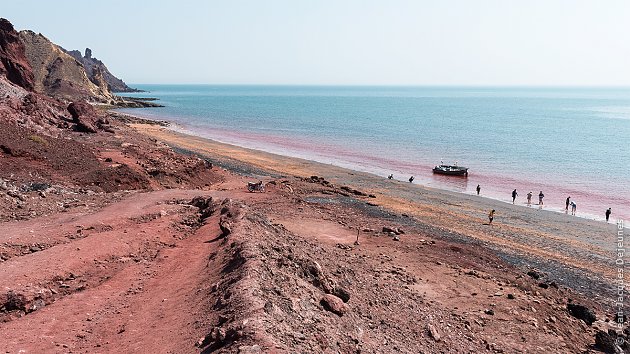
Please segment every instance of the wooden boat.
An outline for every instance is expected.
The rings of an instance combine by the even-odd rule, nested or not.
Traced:
[[[452,165],[446,165],[440,164],[442,165],[436,166],[433,169],[433,173],[438,174],[448,175],[459,176],[468,176],[468,168],[460,166]]]

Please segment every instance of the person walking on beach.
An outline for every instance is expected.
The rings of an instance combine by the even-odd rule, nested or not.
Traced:
[[[608,208],[605,213],[606,219],[607,224],[609,222],[609,218],[611,214],[611,208]]]
[[[489,225],[491,225],[494,217],[495,211],[496,210],[492,209],[489,214],[488,216],[489,220]]]
[[[478,184],[476,188],[477,195],[481,194],[480,193],[481,188],[479,184]]]
[[[544,195],[542,191],[541,190],[538,196],[539,198],[539,205],[541,206],[543,205],[543,201]]]
[[[574,214],[575,216],[577,206],[575,202],[573,201],[571,201],[570,204],[572,208],[571,211],[573,216]]]
[[[409,182],[412,183],[414,179],[414,176],[412,176],[409,178]]]
[[[566,200],[565,211],[568,211],[568,208],[570,204],[570,198],[572,197],[568,196]]]
[[[513,205],[515,202],[515,200],[518,195],[517,191],[515,188],[512,192]]]
[[[532,195],[533,195],[531,191],[527,194],[527,205],[530,206],[531,206],[531,201]]]

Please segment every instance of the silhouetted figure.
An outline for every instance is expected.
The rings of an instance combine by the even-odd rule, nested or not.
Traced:
[[[412,176],[409,178],[409,182],[412,183],[414,179],[414,176]]]
[[[488,216],[489,220],[489,224],[493,224],[492,223],[494,217],[495,211],[496,210],[492,209],[489,214]]]
[[[476,188],[477,195],[481,194],[480,193],[481,188],[479,184],[478,184]]]
[[[608,208],[605,213],[606,219],[607,224],[609,222],[609,218],[611,214],[611,208]]]
[[[513,205],[515,202],[515,200],[518,195],[517,191],[515,188],[512,193]]]
[[[577,205],[574,201],[571,201],[570,204],[572,208],[571,213],[572,211],[572,215],[575,215],[576,211]]]
[[[531,206],[531,201],[532,195],[533,195],[531,191],[527,194],[527,205],[530,206]]]
[[[570,204],[570,198],[572,197],[568,196],[570,197],[567,197],[566,201],[565,210],[568,211],[568,208]]]
[[[543,205],[543,201],[544,195],[542,191],[541,190],[538,196],[539,198],[539,205],[541,206]]]
[[[391,175],[388,175],[388,179],[391,179],[389,180],[393,179],[393,174],[389,174]]]

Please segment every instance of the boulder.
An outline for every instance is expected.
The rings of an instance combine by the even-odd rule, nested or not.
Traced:
[[[596,333],[595,338],[595,347],[605,353],[611,353],[611,354],[624,352],[617,346],[615,342],[615,338],[610,334],[600,330]]]
[[[350,300],[351,295],[350,294],[346,289],[339,286],[336,286],[333,291],[332,294],[342,299],[343,302],[346,303]]]
[[[569,303],[567,307],[568,312],[574,317],[579,319],[583,321],[590,326],[596,321],[596,317],[593,311],[587,307],[582,305]]]
[[[0,295],[0,310],[5,311],[12,311],[17,310],[26,311],[27,303],[28,302],[26,298],[23,294],[19,293],[9,290],[6,294]]]
[[[208,197],[208,198],[201,196],[195,196],[189,204],[202,210],[212,206],[212,201],[213,201],[212,197]]]
[[[385,233],[398,234],[396,228],[392,228],[385,226],[382,227],[382,232]]]
[[[363,192],[346,186],[341,186],[340,189],[358,196],[367,196],[369,195]]]
[[[437,330],[432,324],[428,324],[427,326],[427,330],[430,335],[435,341],[439,341],[441,340],[441,336]]]
[[[342,299],[334,295],[330,294],[325,294],[321,300],[320,303],[326,310],[334,313],[339,316],[343,316],[349,310],[348,306],[344,303]]]
[[[225,329],[221,327],[216,326],[204,337],[199,339],[196,344],[197,347],[204,347],[212,343],[217,346],[222,346],[226,338],[227,334]]]
[[[206,219],[213,215],[215,210],[212,197],[208,197],[206,198],[202,196],[198,196],[194,198],[189,204],[198,208],[200,215],[199,219],[203,222]]]
[[[87,101],[82,100],[80,101],[72,102],[67,108],[71,115],[76,126],[77,131],[85,132],[90,133],[96,133],[98,125],[105,123],[105,120],[100,119],[95,109]]]
[[[531,270],[527,272],[527,275],[533,278],[534,279],[538,280],[539,279],[543,276],[543,274],[535,270]]]

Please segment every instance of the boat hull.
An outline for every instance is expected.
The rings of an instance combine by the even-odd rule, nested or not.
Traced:
[[[468,168],[463,167],[451,166],[437,166],[433,168],[433,173],[435,174],[439,174],[453,176],[460,176],[467,177],[468,175]]]

